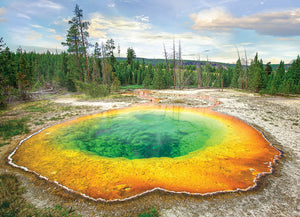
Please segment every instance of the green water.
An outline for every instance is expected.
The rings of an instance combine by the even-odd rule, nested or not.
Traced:
[[[61,129],[51,137],[52,142],[64,148],[84,151],[102,156],[111,158],[122,157],[130,159],[134,159],[158,157],[168,157],[172,158],[186,155],[189,153],[208,146],[217,144],[222,141],[222,136],[225,132],[225,126],[219,121],[189,112],[177,112],[158,110],[152,111],[138,111],[129,113],[83,121]]]

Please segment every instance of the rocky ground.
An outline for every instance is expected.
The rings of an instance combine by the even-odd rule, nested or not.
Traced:
[[[151,96],[160,99],[160,104],[173,104],[182,106],[201,107],[212,107],[216,111],[237,117],[264,132],[267,139],[283,152],[283,156],[278,163],[273,174],[262,178],[257,188],[247,192],[225,193],[208,196],[193,196],[182,194],[174,194],[157,191],[125,202],[104,203],[92,201],[70,193],[33,175],[7,165],[7,156],[25,135],[13,137],[11,142],[7,145],[0,147],[0,173],[7,172],[16,174],[27,191],[24,195],[27,201],[39,208],[50,206],[61,205],[74,208],[76,213],[86,216],[129,216],[156,207],[161,216],[292,216],[300,216],[300,188],[299,183],[300,167],[299,163],[300,155],[299,147],[300,135],[300,97],[271,97],[231,90],[220,91],[213,89],[191,90],[169,90],[154,91]],[[80,96],[64,95],[57,97],[51,97],[44,106],[50,109],[45,112],[34,113],[30,118],[32,123],[41,123],[30,125],[30,134],[48,125],[59,123],[64,120],[111,109],[115,109],[141,103],[146,103],[150,101],[139,97],[128,95],[102,100],[88,100]],[[21,104],[1,116],[7,118],[28,115],[20,111]],[[217,102],[222,104],[215,106]]]

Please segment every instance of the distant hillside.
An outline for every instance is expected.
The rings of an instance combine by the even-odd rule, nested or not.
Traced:
[[[155,66],[156,65],[160,63],[165,63],[165,60],[163,59],[153,59],[143,58],[137,57],[139,58],[135,58],[141,62],[144,60],[146,64],[150,64],[149,63]],[[208,62],[214,67],[226,66],[228,68],[234,68],[235,66],[235,64],[224,63],[220,62],[210,62],[212,61]],[[199,62],[198,61],[192,60],[183,60],[183,64],[184,66],[189,65],[195,65]],[[273,70],[277,70],[279,64],[270,64]],[[121,57],[117,59],[121,61],[126,61],[127,59],[128,58]],[[287,70],[291,65],[291,63],[289,63],[284,65]],[[206,63],[206,61],[200,61],[201,66],[204,66]],[[251,64],[249,61],[248,66]],[[246,67],[246,65],[243,65],[243,67]],[[169,60],[170,62],[173,60]],[[265,63],[264,66],[266,65]]]
[[[163,59],[156,59],[141,58],[137,57],[139,58],[135,58],[141,62],[144,60],[146,64],[149,64],[156,65],[160,63],[165,63],[165,60]],[[229,67],[233,67],[236,65],[234,64],[225,63],[217,62],[208,62],[214,67],[224,66]],[[184,66],[189,65],[196,65],[199,61],[191,60],[183,60],[183,64]],[[127,59],[122,57],[120,58],[116,58],[121,61],[126,61]],[[200,61],[200,66],[201,64],[203,67],[206,63],[206,61]],[[170,62],[173,60],[169,60]]]

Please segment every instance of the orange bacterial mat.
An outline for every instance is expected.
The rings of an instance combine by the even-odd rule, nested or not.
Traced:
[[[259,131],[240,120],[234,117],[215,112],[207,108],[196,108],[169,106],[148,105],[124,108],[87,116],[68,121],[43,129],[23,140],[9,157],[10,164],[35,173],[68,189],[91,199],[107,201],[126,200],[156,189],[174,192],[183,192],[191,194],[209,194],[219,192],[246,190],[255,187],[257,178],[263,174],[272,172],[272,166],[281,153],[270,144]],[[163,134],[168,140],[158,139],[157,141],[168,141],[169,146],[150,144],[146,149],[158,155],[146,155],[141,142],[147,140],[132,140],[132,145],[127,144],[122,136],[116,136],[118,143],[113,143],[105,147],[96,142],[94,152],[90,148],[91,142],[84,140],[83,127],[80,133],[73,130],[72,126],[89,126],[86,134],[99,140],[104,138],[97,137],[103,132],[107,132],[97,120],[113,117],[115,122],[120,117],[140,118],[151,123],[151,116],[146,115],[157,112],[162,117],[173,119],[183,114],[182,122],[186,124],[183,130],[179,128],[174,130],[173,137],[165,135],[172,130],[167,130]],[[212,132],[208,134],[199,130],[198,134],[204,135],[202,144],[197,144],[198,139],[197,131],[193,130],[200,121],[209,120],[213,124],[206,124],[205,127]],[[118,157],[121,152],[114,152],[113,147],[123,148],[124,143],[131,147],[138,143],[138,147],[132,148],[132,155],[126,155]],[[106,121],[110,130],[119,125]],[[70,139],[66,139],[66,134],[73,135]],[[188,136],[187,131],[193,131],[192,136]],[[90,146],[89,150],[82,150],[86,146]],[[108,156],[100,156],[103,151]],[[139,136],[139,131],[134,132]],[[95,129],[94,125],[100,127]],[[178,137],[179,133],[183,137]],[[195,139],[190,141],[191,137]]]

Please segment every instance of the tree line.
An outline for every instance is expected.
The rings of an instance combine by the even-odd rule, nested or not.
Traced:
[[[194,61],[194,64],[188,65],[183,64],[180,40],[177,51],[173,40],[173,49],[170,55],[163,45],[165,60],[157,64],[145,63],[144,59],[136,59],[134,48],[127,48],[127,58],[123,59],[115,57],[116,44],[112,38],[103,43],[91,45],[88,41],[88,22],[83,20],[83,13],[77,4],[74,10],[74,15],[69,22],[70,27],[67,32],[66,39],[62,44],[67,47],[67,52],[57,53],[46,52],[42,54],[23,51],[20,46],[16,52],[11,52],[4,42],[4,38],[0,38],[0,106],[4,107],[10,95],[24,99],[28,98],[28,92],[47,86],[57,85],[65,88],[69,91],[81,91],[94,97],[105,96],[113,91],[117,91],[121,85],[139,85],[144,88],[164,89],[169,88],[181,89],[188,86],[192,86],[200,88],[208,88],[213,87],[222,89],[226,87],[238,88],[256,92],[272,94],[281,94],[300,93],[300,60],[299,55],[288,68],[281,61],[277,69],[273,69],[270,63],[264,65],[257,53],[251,63],[243,66],[239,57],[235,65],[231,67],[224,64],[213,65],[208,61]],[[120,57],[120,48],[118,44],[117,52]],[[88,49],[93,50],[92,54],[88,54]]]

